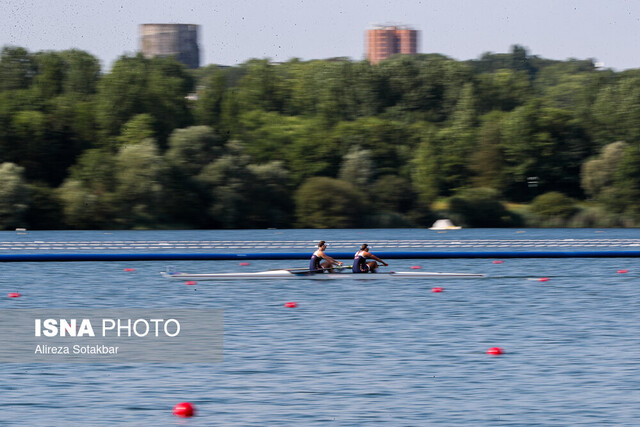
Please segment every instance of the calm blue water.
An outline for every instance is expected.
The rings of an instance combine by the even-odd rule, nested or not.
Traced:
[[[418,260],[390,260],[391,268],[402,271],[421,264],[423,271],[484,272],[489,278],[439,281],[390,280],[386,281],[307,281],[203,282],[194,287],[164,280],[158,273],[165,268],[166,262],[5,263],[0,278],[0,308],[134,308],[171,307],[218,308],[224,310],[224,362],[213,365],[4,364],[0,366],[0,425],[32,426],[83,425],[183,426],[236,425],[485,425],[638,425],[640,414],[640,264],[637,258],[610,259],[509,259],[494,265],[490,259]],[[437,233],[426,230],[313,230],[122,232],[56,232],[0,233],[0,241],[159,240],[263,240],[486,239],[640,239],[640,230],[584,230],[477,230]],[[197,272],[230,271],[302,266],[300,261],[252,261],[250,267],[239,267],[236,261],[187,261],[171,263],[179,270]],[[199,416],[185,421],[171,415],[172,406],[184,400],[196,404]],[[488,347],[501,346],[507,354],[495,357],[485,354]],[[283,308],[286,301],[297,301],[298,309]],[[6,293],[19,291],[23,297],[9,300]],[[444,293],[431,293],[432,286],[443,286]]]

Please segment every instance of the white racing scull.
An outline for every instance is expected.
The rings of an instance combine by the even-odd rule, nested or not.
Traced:
[[[166,278],[174,280],[192,281],[215,280],[278,279],[302,279],[323,280],[338,279],[361,280],[378,280],[392,278],[433,279],[479,278],[485,277],[485,274],[461,273],[433,272],[385,272],[357,274],[350,271],[329,273],[323,272],[313,272],[302,269],[281,269],[279,270],[274,270],[255,272],[219,273],[201,273],[201,274],[174,272],[162,272],[161,274]]]

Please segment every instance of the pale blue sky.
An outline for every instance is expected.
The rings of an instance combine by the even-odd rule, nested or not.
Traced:
[[[399,23],[409,25],[421,31],[419,51],[423,53],[439,53],[461,60],[477,58],[484,52],[507,52],[512,44],[522,44],[533,54],[552,59],[591,58],[617,70],[640,67],[640,2],[631,0],[417,0],[227,0],[0,0],[0,45],[18,45],[33,51],[76,48],[90,52],[101,60],[103,68],[107,68],[122,54],[135,52],[138,47],[138,23],[188,23],[200,25],[201,64],[235,65],[251,58],[270,58],[275,61],[285,61],[291,58],[312,59],[346,56],[359,61],[364,57],[364,31],[373,24]]]

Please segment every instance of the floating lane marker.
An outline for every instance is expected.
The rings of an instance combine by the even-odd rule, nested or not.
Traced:
[[[504,354],[504,350],[502,348],[498,347],[492,347],[486,351],[487,354],[492,355],[500,355]]]
[[[194,405],[188,402],[182,402],[177,404],[173,408],[173,414],[176,416],[186,418],[195,416],[196,411]]]
[[[16,298],[21,297],[21,294],[18,292],[11,292],[6,295],[10,298]]]
[[[621,274],[628,273],[628,270],[624,269],[620,269],[622,270],[618,270],[617,273]]]
[[[441,287],[436,287],[432,288],[431,292],[436,293],[440,293],[444,291],[445,290]]]
[[[299,305],[295,302],[286,302],[284,305],[285,307],[290,308],[295,308]]]

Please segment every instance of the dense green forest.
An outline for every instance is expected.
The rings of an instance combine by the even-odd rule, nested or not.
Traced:
[[[438,54],[392,57],[377,65],[341,58],[277,63],[255,58],[235,67],[210,66],[190,71],[171,58],[122,57],[105,73],[96,57],[79,50],[31,52],[19,47],[3,47],[0,64],[0,228],[61,229],[146,228],[384,227],[425,226],[444,216],[466,227],[543,226],[640,226],[640,69],[620,72],[596,68],[592,60],[549,60],[532,55],[518,45],[507,54],[487,53],[473,61],[457,61]]]

